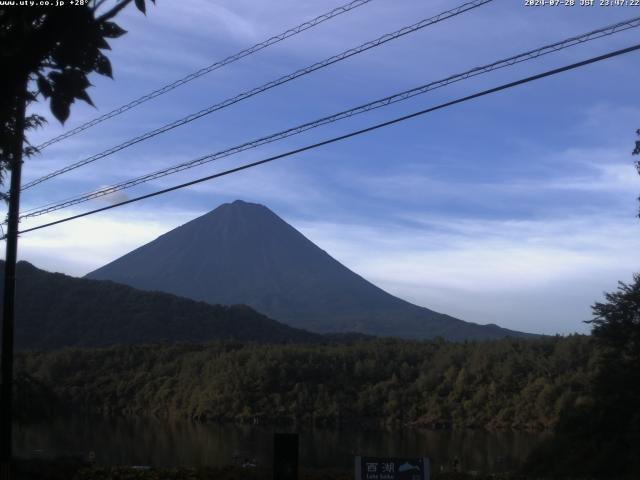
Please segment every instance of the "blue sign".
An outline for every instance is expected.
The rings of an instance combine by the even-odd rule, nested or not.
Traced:
[[[357,456],[355,459],[355,480],[430,480],[430,462],[428,458],[394,458],[372,457],[365,457]]]

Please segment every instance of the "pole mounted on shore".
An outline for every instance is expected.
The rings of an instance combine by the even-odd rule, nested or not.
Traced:
[[[12,462],[13,382],[13,371],[16,273],[21,177],[26,108],[27,80],[26,78],[21,89],[15,96],[15,107],[14,142],[11,149],[9,166],[11,175],[9,196],[6,241],[6,250],[3,293],[2,328],[1,376],[0,393],[0,480],[10,480],[12,476]]]

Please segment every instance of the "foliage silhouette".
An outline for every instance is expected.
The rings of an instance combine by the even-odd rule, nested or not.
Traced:
[[[568,475],[613,479],[639,478],[640,470],[640,362],[640,275],[636,274],[632,284],[619,283],[618,292],[604,294],[606,301],[593,304],[594,319],[587,322],[593,325],[592,333],[595,350],[593,360],[594,367],[590,376],[586,401],[562,411],[555,430],[556,436],[541,446],[527,462],[527,472],[564,477]]]
[[[127,32],[111,20],[134,0],[122,0],[103,12],[101,8],[107,1],[99,0],[66,7],[41,5],[42,1],[29,6],[3,7],[0,11],[0,78],[0,184],[5,173],[21,155],[16,155],[16,145],[20,145],[20,149],[27,157],[36,153],[36,149],[25,138],[24,131],[44,125],[45,119],[39,115],[24,116],[25,107],[38,99],[38,95],[49,101],[51,112],[62,124],[68,119],[71,106],[77,98],[93,106],[92,101],[87,91],[91,84],[88,77],[92,73],[113,77],[111,64],[104,51],[111,49],[108,40],[120,37]],[[140,11],[145,12],[145,0],[135,0],[135,5]]]

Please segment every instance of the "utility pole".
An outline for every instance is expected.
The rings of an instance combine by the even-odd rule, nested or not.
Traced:
[[[3,301],[2,336],[0,402],[0,480],[10,480],[12,476],[12,428],[13,414],[12,410],[14,337],[16,269],[21,178],[27,90],[27,78],[15,95],[15,109],[14,138],[9,165],[11,174],[7,223]]]

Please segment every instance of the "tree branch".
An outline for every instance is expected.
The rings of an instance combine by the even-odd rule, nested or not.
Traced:
[[[98,11],[97,10],[108,0],[94,0],[94,5],[93,7],[94,13]]]
[[[109,20],[115,16],[123,9],[134,0],[124,0],[115,6],[110,10],[99,16],[96,20],[99,23]]]

